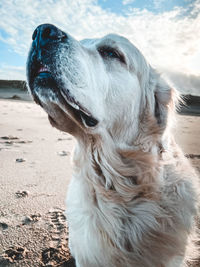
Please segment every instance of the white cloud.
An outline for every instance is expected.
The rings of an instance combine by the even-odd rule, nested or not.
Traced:
[[[200,74],[200,63],[199,65],[200,61],[200,46],[199,49],[194,55],[190,57],[188,64],[188,71],[186,72],[190,72],[191,71],[193,73],[197,75]]]
[[[3,63],[0,67],[0,79],[11,80],[24,80],[25,78],[25,67],[20,67],[12,66],[4,64]]]
[[[155,14],[147,10],[133,9],[129,9],[126,16],[113,13],[111,11],[103,10],[98,4],[97,0],[47,0],[49,1],[41,0],[1,0],[0,5],[0,28],[4,30],[10,37],[0,36],[0,39],[11,45],[14,51],[20,54],[26,55],[31,41],[31,36],[34,29],[37,25],[48,22],[56,25],[72,35],[78,39],[100,37],[108,33],[113,32],[120,34],[130,39],[145,55],[153,66],[159,68],[164,68],[171,71],[179,72],[200,74],[200,61],[195,59],[199,56],[200,30],[200,0],[193,1],[191,11],[186,17],[186,10],[180,7],[168,12],[160,14]],[[154,4],[160,2],[161,4],[162,0],[155,0]],[[127,3],[132,0],[122,0]]]
[[[136,0],[123,0],[122,3],[123,5],[127,5],[131,4]]]
[[[162,4],[166,1],[164,0],[154,0],[153,3],[155,9],[157,9],[161,8]]]
[[[187,94],[191,94],[200,96],[200,75],[186,74],[178,72],[174,72],[166,71],[165,77],[172,83],[170,84],[176,88],[180,88],[181,93]]]

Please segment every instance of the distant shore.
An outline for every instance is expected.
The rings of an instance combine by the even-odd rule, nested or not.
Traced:
[[[10,88],[14,88],[22,90],[27,90],[26,81],[20,80],[0,80],[0,89]]]
[[[29,92],[28,94],[28,88],[25,81],[15,80],[0,80],[0,99],[9,99],[27,101],[32,101],[32,97],[31,99]]]
[[[32,99],[29,94],[28,92],[28,88],[25,81],[15,80],[0,80],[0,98],[5,99],[10,99],[26,101],[32,101]],[[182,115],[187,115],[200,116],[200,96],[198,96],[187,94],[189,95],[181,95],[184,100],[185,104],[181,106],[178,112]]]

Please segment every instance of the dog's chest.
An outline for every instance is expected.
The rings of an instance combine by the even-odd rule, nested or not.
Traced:
[[[93,203],[92,197],[89,194],[87,186],[78,179],[72,178],[68,191],[67,196],[67,218],[69,225],[69,231],[70,249],[72,254],[76,259],[78,255],[78,257],[84,259],[86,262],[88,258],[92,262],[95,267],[97,263],[97,259],[101,259],[105,258],[103,250],[103,244],[101,244],[101,232],[97,223],[98,219],[98,216],[96,208]]]

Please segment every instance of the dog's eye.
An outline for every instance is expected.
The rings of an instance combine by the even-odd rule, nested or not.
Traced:
[[[124,57],[120,52],[115,49],[108,47],[102,47],[98,49],[98,51],[103,58],[108,58],[117,59],[124,63],[125,63],[125,61]]]
[[[107,50],[109,49],[105,50],[101,49],[100,52],[103,57],[120,58],[119,57],[119,55],[116,51],[112,50]]]

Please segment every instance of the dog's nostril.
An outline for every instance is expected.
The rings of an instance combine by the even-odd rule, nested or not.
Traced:
[[[34,33],[33,31],[32,40],[34,41],[36,39],[37,33],[37,29],[35,29]]]
[[[65,42],[68,37],[66,33],[65,33],[61,30],[55,26],[50,24],[43,24],[39,26],[35,29],[35,30],[32,36],[33,42],[34,40],[37,44],[42,46],[47,44],[49,42],[54,41],[58,41]]]
[[[51,38],[52,39],[56,37],[56,36],[55,32],[53,35],[53,30],[49,27],[48,27],[44,29],[42,33],[42,38],[45,39]]]
[[[47,41],[54,40],[59,40],[63,41],[67,36],[65,33],[55,26],[50,24],[43,24],[45,25],[41,25],[40,29],[41,37],[42,40],[49,40]]]

